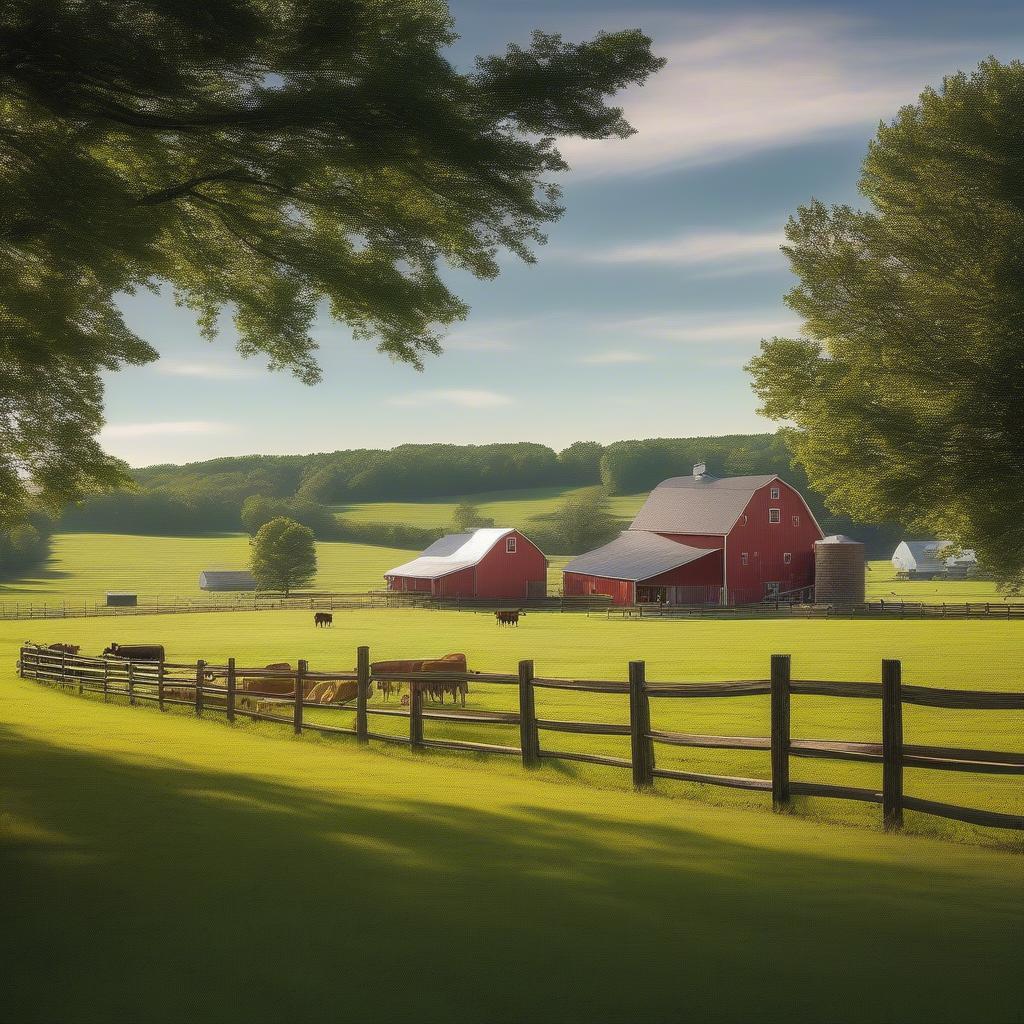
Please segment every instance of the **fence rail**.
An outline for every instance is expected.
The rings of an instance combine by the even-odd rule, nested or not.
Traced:
[[[634,787],[648,790],[657,778],[771,793],[774,810],[786,809],[795,795],[880,803],[885,829],[900,829],[905,809],[980,825],[1008,829],[1024,830],[1024,816],[964,807],[904,795],[904,767],[1024,776],[1024,753],[907,744],[902,736],[904,704],[950,709],[1024,710],[1024,693],[959,690],[903,685],[900,660],[883,660],[880,683],[791,679],[790,655],[772,655],[768,679],[697,682],[648,683],[643,661],[629,662],[628,681],[537,678],[532,660],[520,661],[517,673],[374,673],[368,647],[358,647],[356,671],[312,671],[303,659],[295,669],[239,668],[233,658],[221,665],[85,657],[28,643],[20,649],[18,668],[20,676],[77,688],[78,692],[127,697],[129,703],[190,706],[196,715],[222,711],[232,723],[238,715],[264,721],[288,721],[281,712],[289,712],[295,734],[308,730],[405,745],[415,750],[444,749],[519,756],[527,769],[547,759],[578,761],[631,770]],[[770,696],[770,736],[759,737],[689,734],[652,728],[650,698],[738,698],[760,695]],[[878,700],[882,709],[880,742],[790,738],[791,700],[794,695]],[[763,751],[770,753],[770,778],[752,778],[691,772],[657,766],[656,750],[658,745]],[[534,698],[538,688],[628,696],[629,724],[604,723],[538,718]],[[468,682],[518,685],[519,712],[423,709],[424,692],[431,684]],[[876,790],[842,785],[789,781],[789,763],[792,756],[881,764],[881,788]],[[519,746],[425,737],[424,721],[493,726],[519,726]],[[630,737],[629,758],[543,747],[540,734],[549,732]],[[409,709],[368,706],[373,682],[409,683]],[[308,700],[311,687],[324,681],[355,682],[355,695],[326,703]],[[333,708],[356,713],[354,728],[305,721],[308,708]],[[407,719],[407,737],[369,730],[369,716]],[[251,688],[261,678],[291,684],[289,694]]]

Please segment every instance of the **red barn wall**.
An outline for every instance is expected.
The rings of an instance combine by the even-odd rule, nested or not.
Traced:
[[[814,543],[823,536],[798,491],[782,481],[776,480],[756,492],[728,536],[726,546],[726,582],[730,603],[737,604],[761,601],[765,594],[765,583],[777,582],[781,593],[812,586],[814,581]],[[769,522],[770,508],[780,508],[781,522],[776,525]],[[770,499],[771,487],[779,487],[779,499]],[[783,556],[787,552],[792,555],[791,564],[785,564]],[[742,552],[748,553],[747,566],[742,564]],[[794,525],[793,516],[799,517],[799,522]]]
[[[610,596],[614,605],[628,605],[633,603],[633,582],[567,572],[563,576],[563,593],[567,596],[588,596],[592,594],[600,594]]]
[[[473,566],[433,580],[432,596],[453,598],[458,597],[470,598],[475,596],[474,571]]]
[[[542,583],[546,586],[547,572],[547,559],[541,550],[518,531],[513,531],[500,539],[476,566],[476,597],[487,599],[526,600],[529,582]],[[506,542],[509,537],[516,538],[516,550],[513,554],[506,551]]]
[[[650,586],[722,586],[722,551],[718,550],[700,558],[695,561],[642,581],[639,585]]]

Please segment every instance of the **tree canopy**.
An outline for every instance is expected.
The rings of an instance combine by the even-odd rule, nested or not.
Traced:
[[[892,520],[975,551],[990,571],[1009,584],[1024,583],[1024,267],[1024,63],[1002,64],[992,58],[971,75],[953,75],[880,127],[864,161],[859,188],[871,205],[867,211],[812,202],[789,221],[785,250],[799,281],[786,300],[804,318],[804,337],[767,340],[749,367],[766,416],[793,422],[787,439],[813,485],[834,509],[866,521]]]
[[[259,589],[281,591],[286,595],[293,589],[307,585],[314,579],[317,569],[317,558],[313,532],[307,527],[287,517],[277,517],[261,526],[252,542],[250,565]]]
[[[290,5],[268,0],[8,0],[0,13],[0,511],[8,519],[23,509],[29,478],[41,502],[55,508],[124,479],[123,467],[104,453],[94,436],[102,424],[102,372],[156,359],[154,348],[126,325],[115,300],[118,294],[166,283],[212,339],[221,311],[231,309],[243,355],[266,354],[271,369],[287,369],[310,384],[320,377],[310,327],[321,308],[394,359],[421,367],[425,355],[440,353],[442,331],[467,311],[442,279],[442,263],[486,279],[496,275],[502,249],[531,262],[544,225],[561,214],[555,173],[567,169],[553,140],[559,136],[626,137],[633,130],[607,97],[661,67],[639,30],[603,33],[581,44],[537,31],[528,47],[514,46],[460,71],[444,55],[456,35],[442,0],[312,0]]]

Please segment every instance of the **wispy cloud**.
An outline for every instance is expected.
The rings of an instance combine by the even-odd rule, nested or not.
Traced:
[[[621,97],[622,106],[638,134],[623,140],[564,139],[558,145],[578,176],[631,173],[721,162],[754,152],[862,128],[869,129],[880,119],[893,116],[900,106],[916,99],[924,82],[936,79],[964,56],[966,45],[897,42],[867,35],[859,24],[830,14],[804,14],[722,19],[680,19],[655,48],[670,63],[642,88],[633,88]]]
[[[635,364],[651,362],[653,358],[652,354],[628,350],[610,350],[583,356],[578,361],[583,364],[590,365],[616,365]]]
[[[173,421],[109,424],[103,427],[99,435],[101,439],[127,439],[132,438],[189,435],[205,435],[229,432],[236,429],[233,425],[218,421],[182,420]]]
[[[155,364],[156,371],[166,375],[216,380],[249,378],[257,376],[258,372],[254,367],[229,365],[224,363],[201,361],[178,361],[162,359]]]
[[[465,335],[454,335],[447,338],[443,343],[445,350],[454,351],[481,352],[506,352],[514,350],[516,346],[510,341],[496,337]]]
[[[799,320],[780,316],[776,310],[762,315],[698,314],[680,313],[615,321],[604,324],[605,328],[620,333],[631,333],[636,336],[683,344],[701,345],[722,344],[755,344],[763,338],[777,335],[788,336],[800,333],[801,324]]]
[[[727,266],[735,270],[760,269],[775,269],[782,265],[779,247],[785,239],[781,231],[700,231],[684,233],[671,238],[634,243],[592,252],[583,257],[590,262],[618,264],[655,264],[722,268]]]
[[[513,404],[513,400],[510,396],[488,390],[476,389],[434,389],[395,396],[387,400],[389,405],[404,407],[419,407],[452,405],[463,408],[474,409],[494,408]]]

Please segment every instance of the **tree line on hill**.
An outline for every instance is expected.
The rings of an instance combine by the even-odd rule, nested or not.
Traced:
[[[355,450],[292,456],[242,456],[184,465],[161,465],[132,470],[136,488],[98,495],[65,512],[58,527],[63,530],[187,535],[244,530],[253,535],[263,523],[284,515],[310,528],[319,540],[344,540],[404,548],[423,548],[447,529],[482,525],[474,520],[431,529],[408,524],[358,521],[337,514],[330,506],[379,501],[397,501],[542,487],[593,487],[595,492],[531,523],[534,540],[553,553],[573,553],[611,532],[615,521],[597,496],[598,487],[609,496],[645,492],[667,477],[691,473],[693,463],[704,460],[713,476],[778,473],[803,492],[825,532],[847,532],[864,540],[876,553],[894,545],[902,532],[895,526],[867,526],[829,513],[822,498],[812,490],[781,433],[619,441],[605,446],[596,442],[578,441],[560,452],[536,443],[473,445],[403,445],[391,450]]]

